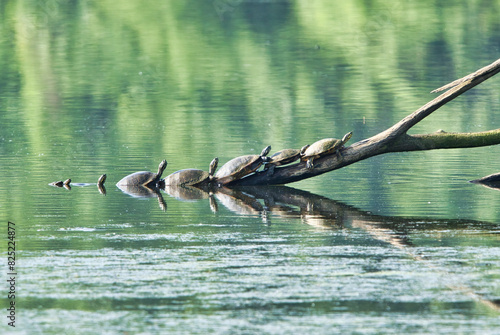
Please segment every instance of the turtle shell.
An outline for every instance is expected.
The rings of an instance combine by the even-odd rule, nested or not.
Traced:
[[[186,185],[186,186],[199,184],[209,178],[209,173],[205,171],[197,169],[184,169],[175,172],[171,174],[164,179],[164,184],[169,186],[174,185]]]
[[[285,149],[278,152],[277,152],[270,157],[267,163],[268,164],[270,164],[278,166],[288,164],[293,162],[300,158],[308,147],[310,146],[308,144],[300,149]]]
[[[235,180],[240,179],[249,174],[255,171],[268,159],[266,156],[269,152],[272,147],[268,146],[261,153],[261,155],[250,155],[240,156],[233,159],[229,161],[220,168],[214,176],[218,183],[223,185]]]
[[[323,154],[325,155],[329,153],[333,153],[335,150],[339,148],[341,143],[342,143],[341,140],[333,138],[327,138],[318,141],[312,144],[304,153],[304,158],[315,156],[318,156]]]
[[[317,158],[321,156],[326,155],[337,152],[338,150],[342,148],[345,143],[351,138],[353,132],[348,132],[341,140],[333,138],[328,138],[320,140],[316,142],[311,145],[305,150],[303,155],[302,160],[306,160],[308,168],[314,167],[312,162],[314,158]]]
[[[276,165],[276,166],[283,165],[290,163],[298,159],[300,155],[300,150],[298,149],[284,149],[272,155],[268,163]]]
[[[141,171],[133,173],[121,179],[117,184],[123,186],[130,186],[134,185],[138,186],[140,185],[145,186],[156,187],[156,185],[160,179],[162,174],[165,169],[168,161],[164,160],[160,163],[157,174],[149,171]]]
[[[303,158],[306,158],[314,156],[325,155],[333,153],[342,147],[352,136],[352,132],[349,132],[344,136],[342,140],[337,139],[333,138],[328,138],[320,140],[314,143],[307,148],[304,153]]]
[[[218,159],[216,156],[211,162],[209,168],[209,172],[197,169],[185,169],[177,171],[171,174],[161,181],[161,185],[171,186],[178,185],[185,186],[196,185],[212,179],[218,164]]]

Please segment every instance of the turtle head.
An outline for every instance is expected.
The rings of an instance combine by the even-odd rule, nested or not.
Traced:
[[[308,144],[306,145],[305,145],[301,148],[300,153],[301,156],[304,155],[305,151],[309,148],[310,145]]]
[[[260,154],[262,160],[265,162],[269,161],[269,159],[270,158],[266,157],[270,151],[271,150],[271,146],[270,145],[266,147],[265,147]]]
[[[351,138],[353,133],[352,132],[348,132],[347,135],[346,133],[342,139],[342,142],[345,143]]]
[[[102,186],[104,183],[106,179],[107,175],[105,174],[104,174],[100,176],[98,180],[97,184]]]
[[[215,157],[211,162],[209,168],[209,175],[211,178],[214,174],[217,168],[218,164],[218,157]]]
[[[260,154],[260,156],[263,161],[263,162],[267,162],[271,159],[268,157],[266,157],[269,153],[271,149],[271,148],[270,144],[269,146],[265,147]]]
[[[166,160],[162,160],[160,164],[159,163],[158,172],[158,178],[160,178],[167,166],[167,162]]]

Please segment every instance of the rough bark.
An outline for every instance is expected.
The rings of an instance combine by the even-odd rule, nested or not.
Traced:
[[[378,155],[393,152],[475,147],[486,146],[500,144],[500,129],[474,133],[451,133],[440,131],[429,134],[411,135],[407,134],[408,130],[440,107],[487,79],[500,72],[500,58],[493,63],[475,72],[435,90],[431,92],[448,90],[412,113],[388,129],[367,139],[362,140],[344,148],[340,151],[341,155],[334,154],[315,159],[314,164],[314,169],[310,170],[306,168],[305,162],[278,167],[272,170],[258,172],[242,179],[232,182],[229,186],[279,185],[298,181],[316,176],[357,162]]]

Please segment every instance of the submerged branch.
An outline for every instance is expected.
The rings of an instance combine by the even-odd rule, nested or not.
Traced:
[[[430,114],[445,104],[487,79],[500,72],[500,58],[493,63],[469,75],[457,80],[432,92],[450,89],[409,115],[388,129],[367,139],[360,141],[340,150],[341,155],[331,154],[314,160],[314,169],[307,169],[305,162],[280,167],[256,173],[245,178],[234,181],[229,185],[273,185],[284,184],[298,181],[312,177],[337,169],[377,155],[393,152],[475,147],[486,146],[500,144],[500,129],[474,133],[449,133],[441,131],[430,134],[408,135],[407,131]]]

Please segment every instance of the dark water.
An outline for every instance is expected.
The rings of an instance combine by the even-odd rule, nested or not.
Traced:
[[[494,334],[499,327],[500,267],[498,191],[466,182],[499,171],[498,147],[390,154],[372,158],[327,174],[283,187],[229,189],[213,194],[167,190],[141,197],[122,192],[114,183],[132,171],[155,170],[162,158],[168,160],[167,174],[185,168],[206,169],[216,155],[222,163],[240,155],[259,152],[269,144],[275,151],[353,132],[352,144],[386,129],[434,97],[430,91],[496,60],[500,50],[499,1],[392,2],[290,1],[173,1],[132,3],[125,1],[76,1],[70,2],[9,1],[0,3],[0,219],[6,230],[8,221],[16,223],[16,329],[7,326],[8,286],[4,279],[2,332],[59,334],[116,333],[230,334],[349,333],[357,334],[406,333]],[[499,128],[500,106],[496,76],[446,105],[413,128],[411,133],[445,131],[472,132]],[[50,182],[67,179],[88,185],[67,189],[48,186]],[[102,173],[107,173],[106,194],[101,194],[95,184]],[[7,232],[1,248],[7,264]]]

